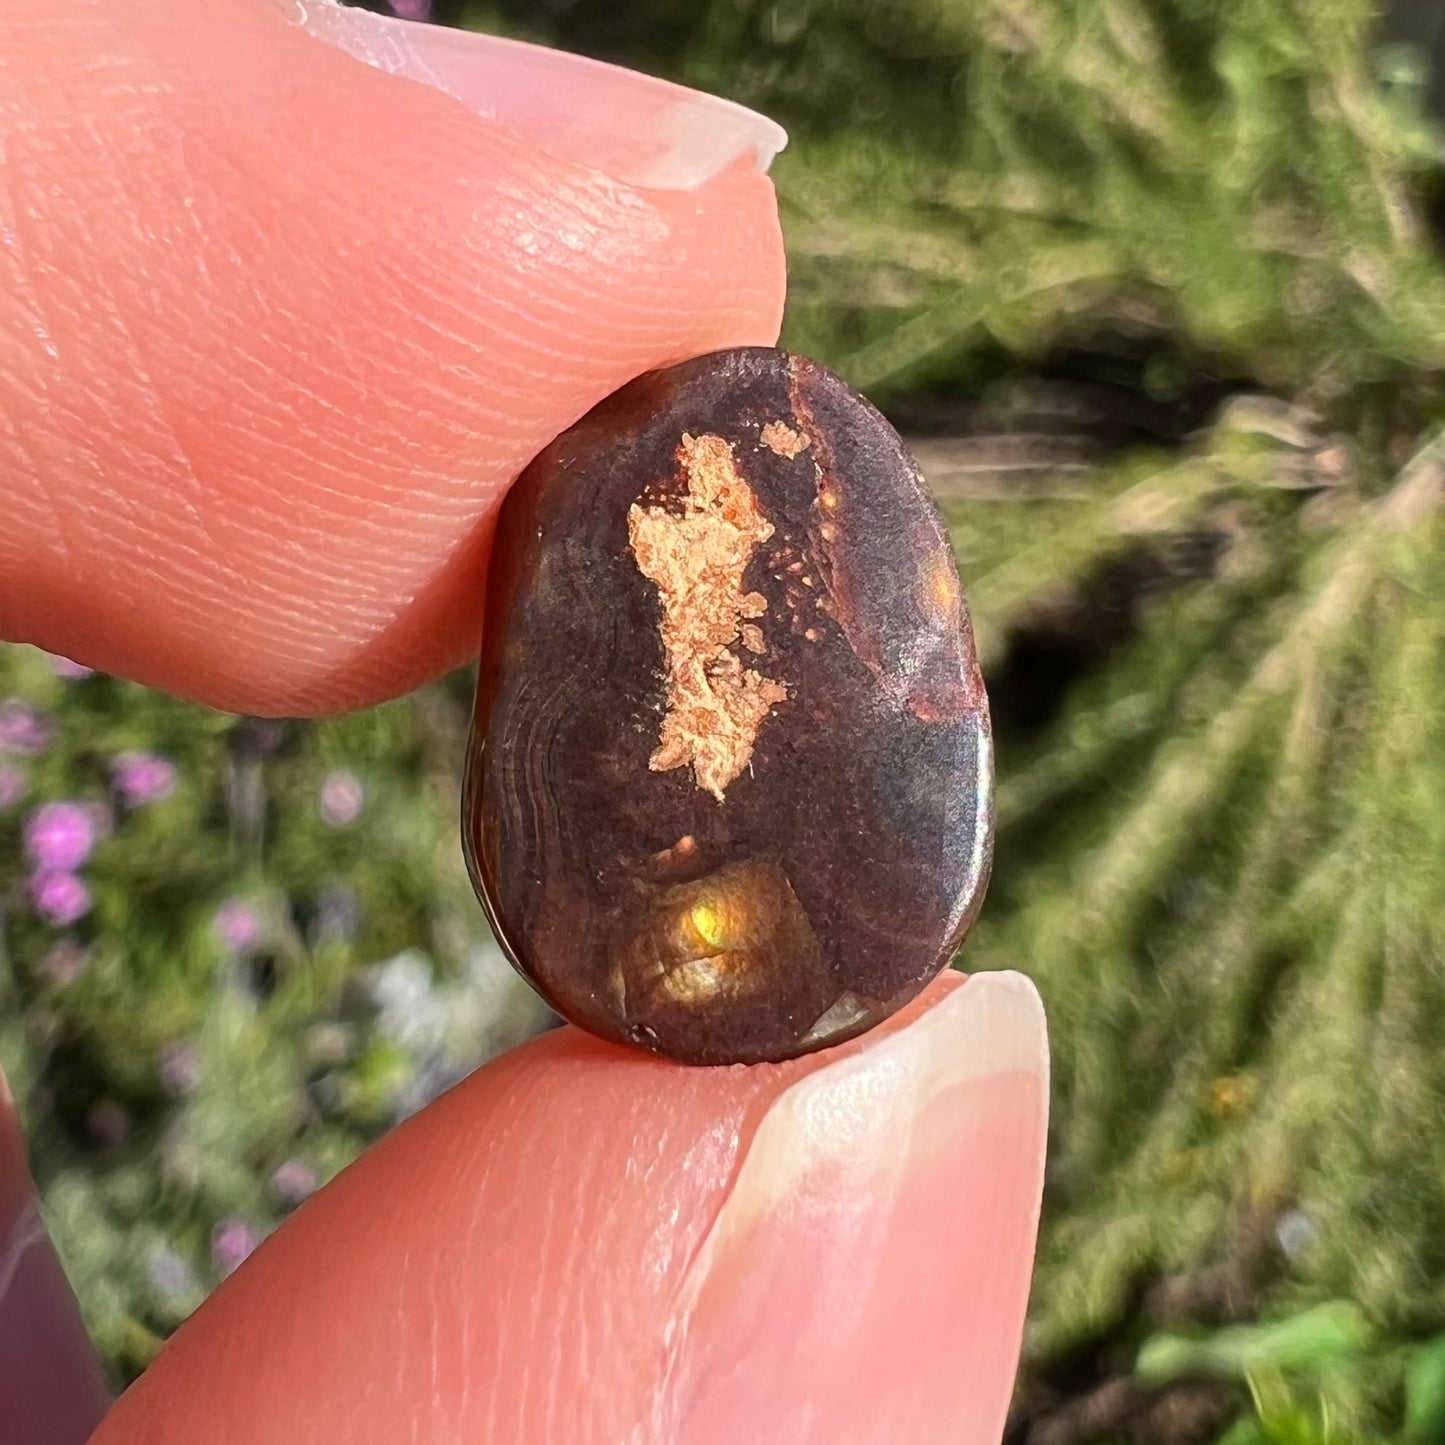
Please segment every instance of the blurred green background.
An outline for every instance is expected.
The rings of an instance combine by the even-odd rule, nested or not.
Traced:
[[[1383,21],[1359,0],[574,0],[443,4],[434,18],[552,42],[716,90],[777,115],[794,138],[775,168],[793,268],[786,339],[868,390],[910,437],[949,516],[994,698],[1001,777],[996,879],[966,964],[1029,970],[1049,1005],[1056,1063],[1054,1132],[1040,1261],[1010,1439],[1019,1444],[1445,1440],[1445,560],[1439,516],[1445,465],[1445,148],[1427,118],[1442,7],[1404,4]],[[21,1104],[50,1223],[104,1353],[122,1380],[286,1212],[392,1122],[546,1018],[495,952],[461,869],[454,818],[470,681],[462,676],[364,716],[314,724],[235,719],[174,702],[21,647],[0,650],[0,1056]]]

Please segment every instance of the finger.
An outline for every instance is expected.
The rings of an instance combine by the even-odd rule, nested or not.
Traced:
[[[754,1441],[839,1445],[997,1442],[1002,1432],[1022,1326],[1042,1176],[1048,1068],[1041,1007],[1031,985],[1017,975],[995,974],[932,988],[896,1028],[789,1065],[688,1070],[560,1030],[489,1065],[383,1141],[296,1215],[182,1328],[96,1434],[96,1445],[181,1442],[472,1440],[579,1445],[731,1445]]]
[[[149,0],[57,0],[47,7],[0,6],[0,595],[0,633],[229,709],[291,714],[357,706],[402,692],[474,651],[488,525],[503,488],[536,451],[598,399],[646,368],[719,347],[774,339],[784,276],[774,196],[757,158],[780,144],[771,123],[706,97],[537,49],[390,21],[308,0],[305,11],[264,0],[157,6]]]
[[[0,1437],[14,1445],[79,1445],[88,1439],[109,1403],[95,1355],[83,1328],[75,1302],[45,1232],[8,1089],[0,1075],[0,1420],[4,1427]]]

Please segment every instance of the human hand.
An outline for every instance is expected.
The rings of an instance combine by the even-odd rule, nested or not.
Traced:
[[[308,2],[309,34],[286,4],[247,0],[165,7],[128,0],[59,0],[42,10],[0,10],[0,495],[0,632],[217,706],[267,713],[325,712],[394,696],[463,660],[474,645],[490,520],[505,485],[532,454],[600,397],[642,370],[717,347],[773,341],[783,296],[782,252],[771,188],[755,157],[778,142],[758,117],[611,71]],[[633,1055],[561,1029],[487,1066],[391,1135],[296,1214],[184,1327],[99,1430],[98,1442],[457,1439],[518,1442],[993,1441],[1000,1433],[1016,1358],[1041,1185],[1047,1061],[1037,996],[1015,975],[942,980],[900,1017],[867,1038],[785,1065],[699,1071]],[[43,1445],[83,1439],[105,1403],[92,1362],[40,1232],[11,1118],[0,1142],[0,1412]],[[316,33],[447,85],[452,95],[359,64]]]

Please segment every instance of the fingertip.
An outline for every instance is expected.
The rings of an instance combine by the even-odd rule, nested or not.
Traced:
[[[291,0],[300,24],[311,34],[375,68],[429,85],[459,100],[467,109],[529,137],[550,153],[644,190],[695,190],[744,159],[764,174],[788,139],[778,123],[735,102],[622,67],[493,34],[411,22],[326,0]]]
[[[432,1437],[599,1445],[625,1438],[641,1445],[698,1445],[757,1438],[820,1441],[997,1440],[1016,1362],[1038,1207],[1046,1105],[1046,1049],[1036,995],[1017,979],[995,975],[935,987],[894,1026],[819,1056],[756,1068],[686,1069],[559,1030],[489,1065],[397,1130],[296,1214],[183,1327],[108,1419],[96,1442],[225,1440],[240,1445],[297,1437],[388,1442],[421,1428]]]
[[[693,189],[642,189],[543,148],[520,130],[472,115],[452,95],[381,72],[315,40],[274,9],[227,0],[179,10],[123,0],[103,8],[65,0],[50,25],[0,14],[0,48],[24,58],[22,88],[0,91],[0,121],[11,138],[0,225],[15,242],[0,254],[0,454],[11,524],[0,531],[0,634],[230,710],[269,713],[353,709],[400,693],[462,661],[477,647],[486,533],[502,492],[533,454],[602,396],[648,368],[718,347],[773,341],[782,309],[783,253],[771,185],[745,156]],[[98,68],[116,83],[89,84]]]
[[[1047,1044],[1041,1004],[1032,985],[1017,974],[981,974],[940,1000],[906,1029],[794,1083],[773,1102],[758,1126],[738,1176],[683,1286],[668,1401],[676,1422],[667,1438],[696,1445],[766,1437],[808,1442],[854,1440],[997,1442],[1002,1434],[1018,1358],[1037,1230],[1048,1108]]]

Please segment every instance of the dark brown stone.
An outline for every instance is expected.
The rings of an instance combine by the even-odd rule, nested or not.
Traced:
[[[522,972],[563,1015],[593,1032],[693,1063],[751,1062],[792,1056],[857,1034],[897,1009],[949,960],[974,918],[987,880],[992,832],[990,738],[986,704],[947,533],[900,440],[881,416],[830,372],[805,359],[764,348],[717,353],[639,378],[599,405],[532,462],[507,497],[498,523],[462,825],[469,867],[499,938]]]

